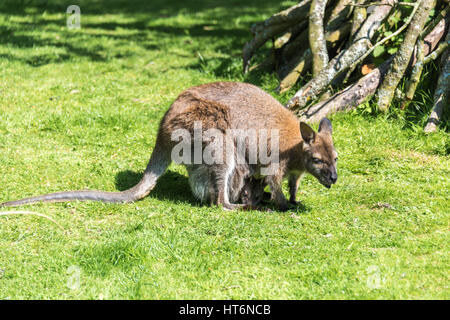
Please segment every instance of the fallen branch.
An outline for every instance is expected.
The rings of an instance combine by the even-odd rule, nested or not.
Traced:
[[[353,43],[354,38],[357,33],[367,17],[367,11],[365,7],[356,7],[353,12],[352,24],[352,28],[350,34],[349,44]],[[357,0],[357,4],[363,4],[365,0]]]
[[[436,131],[439,123],[444,111],[444,108],[449,106],[450,102],[450,49],[447,48],[445,53],[442,58],[442,69],[434,95],[434,105],[432,109],[431,113],[424,130],[427,133]],[[450,43],[450,31],[448,31],[446,37],[445,42]]]
[[[352,12],[352,7],[351,7],[347,5],[353,2],[353,0],[339,0],[331,12],[330,16],[327,20],[325,24],[326,25],[325,29],[325,33],[327,32],[331,32],[337,29],[341,26],[341,24],[345,22],[351,14]]]
[[[312,123],[317,123],[323,118],[332,113],[335,113],[339,111],[347,111],[353,109],[365,101],[369,97],[375,93],[393,59],[390,59],[382,64],[381,66],[375,69],[370,73],[360,79],[355,83],[336,94],[327,100],[311,106],[306,109],[302,110],[298,113],[300,120]]]
[[[450,47],[450,43],[449,41],[445,41],[441,43],[440,43],[437,49],[431,53],[431,54],[424,58],[423,64],[425,65],[435,60],[442,54]]]
[[[312,55],[313,69],[313,76],[317,75],[327,64],[329,60],[327,49],[323,23],[325,11],[327,0],[312,0],[309,17],[309,42],[311,50]]]
[[[372,2],[373,3],[363,4],[354,3],[356,4],[351,4],[348,6],[357,7],[363,7],[365,8],[373,6],[380,6],[385,5],[385,3],[381,2],[376,3]],[[390,5],[392,6],[396,5],[409,6],[414,6],[415,4],[416,3],[404,2],[395,2],[395,4]]]
[[[432,36],[432,33],[442,34],[442,33],[450,24],[450,6],[448,6],[438,14],[433,21],[429,23],[423,32],[421,33],[420,38],[424,38],[424,40],[426,36],[429,39],[436,41],[437,38]],[[440,38],[434,43],[430,43],[430,41],[425,40],[424,42],[425,46],[430,47],[435,47],[437,42],[441,40]],[[413,59],[412,64],[416,63]]]
[[[301,56],[294,58],[290,63],[286,65],[285,69],[280,70],[280,75],[282,79],[277,89],[277,91],[281,93],[291,88],[297,81],[300,76],[304,73],[308,71],[311,66],[312,58],[312,52],[308,47]],[[326,38],[327,47],[330,48],[336,45],[341,41],[346,38],[350,31],[350,23],[345,23],[337,30],[331,33],[327,33]],[[284,75],[285,70],[291,70]]]
[[[273,15],[261,23],[256,24],[252,25],[251,29],[250,29],[253,34],[259,33],[268,27],[276,25],[281,25],[290,26],[295,24],[299,21],[305,18],[308,12],[310,6],[311,0],[304,0],[299,3],[291,7]],[[306,9],[306,14],[304,13]]]
[[[425,46],[431,46],[427,41],[426,45],[425,37],[435,32],[442,32],[445,28],[446,22],[448,25],[450,14],[449,16],[450,8],[449,6],[439,13],[435,19],[428,25],[422,33],[417,41],[416,49],[416,53],[412,62],[413,66],[411,73],[410,79],[407,81],[406,86],[404,99],[401,105],[401,109],[405,109],[412,100],[421,77],[424,66],[434,60],[444,52],[448,46],[449,42],[445,41],[441,42],[437,49],[427,56],[425,52]],[[432,46],[435,47],[437,42]]]
[[[401,105],[401,109],[405,109],[409,104],[412,100],[423,71],[425,55],[424,54],[424,47],[425,45],[423,39],[419,39],[417,43],[417,61],[412,70],[411,75],[409,79],[406,84],[405,95]]]

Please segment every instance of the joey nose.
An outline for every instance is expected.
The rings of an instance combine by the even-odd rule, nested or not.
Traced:
[[[330,177],[330,179],[333,184],[336,183],[337,179],[337,175],[336,173],[332,173]]]

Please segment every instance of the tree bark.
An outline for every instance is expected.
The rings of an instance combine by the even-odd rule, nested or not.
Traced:
[[[334,95],[326,101],[320,102],[303,110],[298,113],[300,120],[312,123],[316,123],[331,113],[335,113],[339,111],[344,111],[353,109],[365,101],[370,96],[374,94],[383,78],[392,60],[392,59],[385,62],[379,67],[375,69],[371,72],[352,85]]]
[[[410,78],[408,81],[407,80],[404,100],[402,102],[401,109],[405,109],[413,99],[416,89],[421,77],[423,69],[425,56],[424,54],[425,46],[423,39],[419,39],[416,46],[417,48],[417,61],[412,70]]]
[[[416,46],[416,53],[413,57],[412,62],[413,67],[410,78],[407,82],[404,101],[402,103],[401,108],[405,109],[413,99],[418,83],[419,83],[424,66],[438,57],[448,48],[448,42],[444,41],[440,43],[436,50],[427,56],[426,55],[426,49],[437,47],[436,46],[440,38],[433,37],[433,33],[442,34],[445,30],[450,21],[450,7],[448,7],[441,11],[435,19],[429,24],[421,35]],[[435,42],[430,44],[430,39]],[[425,36],[429,40],[425,41]]]
[[[360,28],[363,23],[367,17],[367,12],[366,8],[362,7],[355,7],[353,12],[352,27],[350,35],[350,39],[349,43],[352,43],[354,39],[355,34],[356,35]],[[357,0],[355,4],[362,4],[366,1],[364,0]]]

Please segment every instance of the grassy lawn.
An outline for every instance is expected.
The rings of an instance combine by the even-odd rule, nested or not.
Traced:
[[[30,210],[51,217],[54,222],[39,216],[0,216],[0,299],[32,298],[37,299],[279,299],[449,299],[450,134],[442,130],[427,136],[403,117],[369,115],[361,111],[332,116],[335,144],[339,154],[339,181],[332,189],[326,189],[310,176],[303,178],[298,196],[303,205],[288,212],[229,212],[203,205],[193,199],[184,167],[172,165],[149,197],[134,204],[71,203],[61,204],[41,204],[12,210]],[[139,180],[153,148],[159,121],[177,95],[190,86],[218,80],[236,80],[254,83],[284,102],[294,91],[279,96],[275,94],[276,76],[264,74],[241,75],[241,48],[250,35],[248,26],[295,1],[238,0],[66,1],[6,0],[0,6],[0,202],[59,190],[82,189],[125,190]],[[81,6],[81,30],[66,29],[66,7],[74,2]]]

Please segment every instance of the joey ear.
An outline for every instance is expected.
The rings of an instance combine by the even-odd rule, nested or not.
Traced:
[[[313,142],[315,137],[315,133],[313,129],[307,124],[303,122],[300,122],[300,130],[302,138],[305,142],[309,144],[309,143]]]
[[[324,118],[320,121],[319,128],[318,132],[325,132],[330,134],[331,136],[332,132],[332,125],[330,120],[326,118]]]

